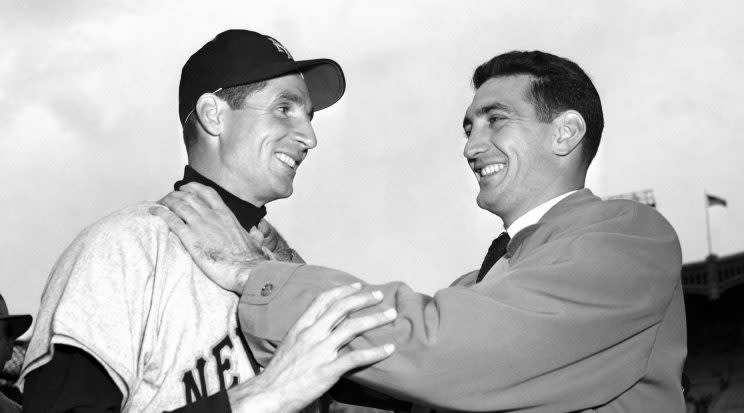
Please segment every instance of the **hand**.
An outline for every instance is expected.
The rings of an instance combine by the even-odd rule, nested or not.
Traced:
[[[357,350],[341,353],[339,349],[358,335],[392,321],[397,316],[394,309],[362,317],[348,318],[349,314],[359,309],[379,303],[383,297],[379,291],[370,293],[357,293],[361,287],[358,283],[329,290],[318,296],[290,330],[265,370],[253,379],[228,390],[228,395],[233,412],[256,412],[285,413],[298,411],[322,395],[344,374],[353,369],[378,362],[389,356],[394,350],[394,345],[390,344],[363,350]]]
[[[276,229],[270,224],[266,220],[262,219],[257,226],[263,236],[262,246],[266,252],[266,250],[270,251],[273,256],[278,260],[283,261],[300,263],[304,263],[304,261],[295,250],[290,247],[286,241]]]
[[[241,293],[253,267],[269,258],[261,246],[264,237],[258,229],[253,228],[250,233],[246,232],[216,192],[211,188],[195,182],[191,182],[168,194],[158,202],[169,209],[154,207],[150,209],[150,213],[163,219],[170,229],[180,240],[195,262],[210,279],[221,287],[237,293]]]

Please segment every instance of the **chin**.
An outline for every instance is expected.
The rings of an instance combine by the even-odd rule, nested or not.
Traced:
[[[293,193],[293,187],[290,185],[289,187],[280,189],[276,193],[276,199],[284,199],[290,197]]]
[[[481,192],[478,195],[476,200],[479,207],[496,215],[499,215],[498,210],[499,212],[498,203],[493,198],[493,194],[489,197]]]
[[[490,203],[488,199],[481,193],[479,193],[476,198],[477,205],[482,209],[489,210],[489,205]]]

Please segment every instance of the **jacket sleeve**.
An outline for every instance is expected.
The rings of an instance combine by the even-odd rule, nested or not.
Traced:
[[[658,326],[679,283],[681,256],[676,235],[656,237],[599,232],[592,232],[552,240],[535,249],[495,280],[487,279],[471,287],[451,287],[439,291],[433,296],[417,293],[405,284],[396,282],[364,288],[382,290],[385,298],[382,305],[396,308],[400,316],[393,322],[356,338],[348,346],[353,349],[394,342],[397,350],[390,358],[349,375],[352,380],[399,398],[439,408],[473,411],[516,410],[549,411],[574,411],[607,403],[642,377]],[[316,266],[266,262],[255,269],[242,295],[239,312],[244,332],[260,363],[266,363],[287,331],[316,295],[332,287],[358,281],[356,277],[337,270]],[[372,307],[361,312],[380,311]]]

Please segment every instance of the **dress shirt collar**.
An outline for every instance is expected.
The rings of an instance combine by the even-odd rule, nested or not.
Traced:
[[[526,227],[537,223],[542,218],[544,214],[559,202],[578,190],[573,190],[558,196],[530,210],[515,220],[506,230],[510,237],[513,239],[517,233]]]
[[[181,186],[190,182],[196,182],[211,187],[218,193],[225,204],[231,210],[238,220],[242,227],[249,231],[252,227],[256,226],[259,222],[266,214],[266,210],[265,206],[260,208],[232,194],[213,181],[202,175],[191,167],[187,165],[184,171],[184,178],[173,185],[176,190]]]

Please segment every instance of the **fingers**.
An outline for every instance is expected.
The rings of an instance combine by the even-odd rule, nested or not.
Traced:
[[[329,367],[338,377],[354,369],[376,363],[390,356],[395,350],[394,344],[386,344],[381,346],[360,350],[355,350],[338,357]]]
[[[348,285],[341,286],[326,291],[317,296],[290,330],[289,334],[296,333],[310,326],[314,325],[319,316],[324,313],[331,303],[355,293],[359,291],[362,286],[360,282]]]
[[[219,222],[237,222],[233,214],[224,203],[217,192],[213,189],[207,186],[194,182],[183,185],[176,191],[170,193],[157,202],[166,206],[187,223],[193,223],[200,219],[215,220]]]
[[[255,227],[252,227],[248,234],[255,242],[259,245],[263,244],[264,239],[264,235],[260,230]]]
[[[261,219],[257,226],[258,230],[262,233],[264,237],[267,237],[272,232],[272,228],[270,224],[264,219]]]
[[[295,251],[289,248],[285,248],[287,249],[275,250],[271,251],[273,256],[278,260],[281,261],[297,263],[302,262],[297,259],[299,258]]]
[[[348,351],[341,346],[360,334],[388,323],[396,317],[395,309],[359,317],[346,318],[351,312],[380,302],[382,295],[380,291],[360,293],[361,282],[332,289],[319,295],[291,329],[265,372],[270,378],[274,371],[296,371],[301,377],[314,383],[321,383],[318,392],[325,391],[342,375],[354,369],[379,362],[392,354],[396,348],[392,343],[371,348]],[[307,388],[306,382],[302,387]]]
[[[209,207],[206,203],[194,195],[186,192],[178,191],[173,191],[157,202],[167,207],[186,222],[193,222],[208,213]]]
[[[217,209],[227,209],[227,207],[217,192],[212,188],[196,182],[190,182],[178,188],[179,190],[185,192],[195,195],[207,204],[210,208]]]
[[[160,218],[164,221],[171,231],[175,233],[177,237],[183,241],[187,241],[190,237],[190,233],[187,226],[181,218],[167,208],[155,207],[149,207],[149,213]],[[183,243],[187,245],[187,242]]]
[[[278,256],[277,252],[284,247],[287,247],[286,243],[273,226],[266,221],[262,219],[257,225],[258,231],[262,233],[261,245],[266,249],[272,252],[273,255]]]
[[[382,300],[383,296],[382,292],[378,291],[374,291],[351,295],[335,301],[329,305],[327,310],[319,317],[316,323],[319,329],[327,330],[331,330],[342,321],[351,313],[360,309],[374,305],[378,303]]]
[[[365,316],[346,319],[334,329],[333,333],[329,338],[329,345],[339,348],[347,343],[357,336],[363,333],[391,322],[397,317],[397,311],[393,308],[385,311]]]

